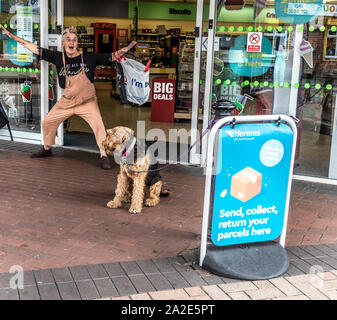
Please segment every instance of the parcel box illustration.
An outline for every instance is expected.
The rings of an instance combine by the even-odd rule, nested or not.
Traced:
[[[259,194],[261,191],[262,178],[262,174],[255,170],[249,167],[247,167],[237,173],[232,177],[230,194],[234,197],[243,202],[245,202]]]

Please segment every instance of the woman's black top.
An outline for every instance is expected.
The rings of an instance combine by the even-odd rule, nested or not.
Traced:
[[[112,65],[112,54],[88,53],[83,53],[83,57],[84,69],[87,76],[89,80],[93,83],[94,79],[95,69],[97,65]],[[59,83],[61,88],[65,88],[65,73],[64,69],[62,56],[62,52],[41,48],[40,59],[53,63],[56,67],[58,73]],[[68,58],[65,52],[66,73],[68,77],[74,76],[81,72],[82,62],[81,55],[74,58]]]

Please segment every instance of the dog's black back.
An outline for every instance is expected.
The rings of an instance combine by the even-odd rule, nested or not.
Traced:
[[[144,140],[138,140],[137,138],[137,141],[134,146],[131,152],[128,154],[126,159],[128,164],[133,164],[137,162],[138,160],[143,159],[147,154],[149,157],[150,163],[151,163],[148,169],[148,172],[145,180],[145,184],[148,188],[149,187],[162,180],[158,170],[159,166],[159,164],[155,157],[155,155],[149,150],[149,147]],[[125,144],[126,149],[130,146],[130,142],[133,139],[129,139]]]
[[[158,162],[154,164],[151,164],[149,168],[149,172],[148,172],[146,177],[145,184],[148,188],[149,187],[153,185],[162,179],[160,175],[158,170],[157,170],[159,166]],[[151,171],[151,170],[155,170],[156,171]]]

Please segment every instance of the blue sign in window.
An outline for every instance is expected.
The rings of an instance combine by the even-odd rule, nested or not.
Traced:
[[[262,75],[268,71],[273,64],[272,46],[270,40],[266,37],[262,36],[262,41],[261,52],[247,52],[247,35],[242,35],[235,38],[234,46],[230,48],[229,53],[229,61],[230,67],[235,74],[242,76],[253,77]]]
[[[276,0],[275,3],[275,8],[276,16],[282,21],[286,23],[293,24],[303,24],[311,21],[316,18],[317,15],[321,14],[322,8],[323,0],[312,0],[308,1],[298,0]]]

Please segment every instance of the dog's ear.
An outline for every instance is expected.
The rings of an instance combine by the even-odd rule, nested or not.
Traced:
[[[113,135],[113,131],[115,130],[111,129],[107,129],[106,132],[107,137],[108,136]]]
[[[123,138],[125,135],[125,131],[123,127],[115,127],[114,129],[113,127],[111,134],[114,138],[115,142],[119,144],[123,143]]]
[[[131,129],[127,127],[122,128],[124,129],[123,142],[127,140],[131,140],[134,136],[134,130]]]

